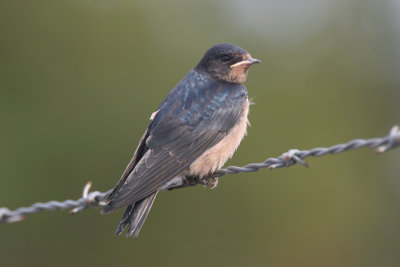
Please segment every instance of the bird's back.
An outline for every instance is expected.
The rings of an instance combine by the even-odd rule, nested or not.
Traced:
[[[146,131],[146,135],[139,146],[146,151],[136,165],[120,184],[119,188],[115,190],[111,200],[103,211],[110,211],[133,203],[147,196],[156,191],[173,178],[187,170],[195,161],[229,135],[230,131],[242,120],[245,113],[247,121],[247,91],[244,85],[217,81],[206,74],[192,70],[176,86],[168,95],[159,107],[156,115]],[[230,157],[242,138],[245,131],[245,128],[238,141],[227,145],[235,146],[229,149],[230,153],[223,159],[223,163]],[[215,165],[209,167],[199,163],[196,168],[204,168],[204,172],[199,173],[195,172],[193,174],[204,174],[215,168]]]

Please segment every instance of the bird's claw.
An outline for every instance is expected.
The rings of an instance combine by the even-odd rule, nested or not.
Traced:
[[[210,178],[212,177],[206,179],[206,181],[205,186],[209,186],[211,188],[209,189],[213,189],[217,187],[218,185],[218,178]]]

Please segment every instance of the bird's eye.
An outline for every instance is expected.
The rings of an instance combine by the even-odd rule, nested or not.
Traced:
[[[221,59],[223,62],[227,62],[231,60],[230,56],[226,55],[222,55],[221,58]]]

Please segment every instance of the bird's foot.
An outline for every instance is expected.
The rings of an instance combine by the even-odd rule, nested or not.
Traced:
[[[197,185],[198,183],[198,178],[190,176],[187,176],[182,178],[182,177],[178,179],[174,179],[168,183],[164,186],[168,191],[184,188]]]
[[[217,187],[218,185],[218,178],[213,178],[209,177],[205,179],[206,183],[205,185],[210,187],[210,189],[213,189]]]
[[[179,181],[172,181],[164,186],[164,189],[166,189],[170,191],[172,190],[195,186],[198,184],[203,184],[201,185],[207,186],[213,189],[218,186],[218,178],[212,178],[210,174],[208,177],[202,178],[201,178],[197,176],[187,176],[182,179]]]

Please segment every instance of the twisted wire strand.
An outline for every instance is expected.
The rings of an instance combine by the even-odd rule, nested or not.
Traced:
[[[330,154],[337,154],[352,150],[358,149],[364,147],[376,148],[376,153],[383,153],[400,145],[400,127],[394,125],[391,129],[388,135],[380,138],[362,139],[355,139],[343,144],[334,145],[326,148],[320,147],[309,150],[304,150],[292,149],[277,158],[269,158],[260,163],[252,163],[242,167],[232,166],[216,171],[211,178],[217,178],[229,174],[235,174],[243,172],[255,172],[262,168],[267,168],[272,169],[285,167],[289,167],[295,164],[300,164],[306,167],[310,166],[303,160],[309,156],[318,157]],[[103,201],[112,190],[105,192],[101,192],[97,191],[89,192],[92,185],[89,181],[84,188],[82,198],[77,200],[51,201],[44,203],[39,202],[27,207],[22,207],[12,211],[4,207],[0,209],[0,223],[11,223],[23,220],[27,215],[42,211],[71,209],[72,214],[79,212],[87,208],[101,206],[105,204]],[[205,180],[188,181],[184,177],[183,179],[173,180],[165,185],[161,190],[166,190],[191,186],[198,184],[209,185]]]

